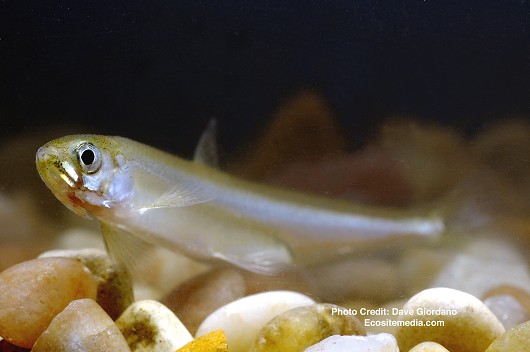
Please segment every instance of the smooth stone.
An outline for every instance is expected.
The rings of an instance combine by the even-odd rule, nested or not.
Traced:
[[[25,348],[16,346],[0,338],[0,352],[28,352],[31,350]]]
[[[227,340],[224,332],[220,330],[216,330],[209,333],[200,337],[195,339],[177,350],[177,352],[228,352]]]
[[[134,303],[126,309],[120,317],[116,320],[116,324],[121,331],[127,342],[132,352],[167,352],[172,352],[193,340],[192,336],[172,311],[159,302],[152,300],[142,300]]]
[[[32,352],[113,352],[130,351],[128,346],[123,336],[118,328],[102,308],[93,299],[81,299],[72,302],[61,312],[54,318],[48,327],[38,339],[33,347]]]
[[[526,313],[530,314],[530,295],[529,291],[523,289],[517,286],[509,285],[503,285],[505,284],[494,287],[485,293],[482,297],[483,301],[484,300],[492,296],[504,295],[508,295],[514,297],[525,309]]]
[[[369,297],[374,300],[379,301],[385,301],[397,298],[401,291],[401,284],[397,265],[390,261],[379,259],[344,259],[329,264],[316,267],[311,270],[308,276],[310,281],[316,289],[315,290],[316,295],[324,301],[334,302],[338,299],[349,299],[361,297]]]
[[[407,351],[417,344],[426,341],[438,342],[452,352],[482,352],[497,338],[503,334],[505,330],[502,324],[496,317],[479,299],[465,292],[447,288],[433,288],[422,291],[411,298],[403,307],[403,311],[398,321],[409,322],[409,326],[399,326],[396,332],[396,338],[401,350]],[[443,326],[426,326],[426,321],[443,321]],[[425,310],[435,310],[437,309],[446,310],[442,312],[425,312]],[[451,311],[455,309],[455,315]]]
[[[89,298],[96,299],[97,281],[86,266],[73,259],[67,258],[40,258],[20,263],[7,269],[0,274],[0,335],[9,342],[20,347],[31,348],[35,341],[48,326],[54,317],[66,307],[71,301],[82,298]]]
[[[64,250],[70,250],[92,248],[99,249],[105,251],[105,246],[103,238],[99,228],[93,229],[89,229],[82,227],[70,227],[61,233],[55,241],[54,248],[60,248]]]
[[[137,268],[138,270],[134,276],[142,280],[136,280],[142,284],[134,286],[134,296],[136,300],[147,300],[145,299],[159,300],[173,290],[178,285],[208,270],[209,266],[183,255],[157,245],[153,250],[153,252],[142,265]]]
[[[180,285],[164,298],[160,302],[173,311],[192,334],[196,332],[199,325],[207,316],[220,307],[244,296],[246,291],[244,277],[236,271],[231,269],[217,269],[202,274],[188,280]]]
[[[285,290],[290,291],[299,292],[313,298],[317,297],[314,286],[308,279],[312,272],[312,268],[306,268],[290,271],[288,270],[284,271],[277,275],[273,275],[259,274],[247,271],[240,272],[244,278],[246,287],[246,294],[249,295],[269,291]],[[308,274],[306,276],[306,270]]]
[[[383,305],[379,306],[374,306],[372,307],[366,303],[358,305],[354,308],[358,311],[363,308],[373,310],[375,314],[369,314],[358,317],[363,321],[365,321],[367,333],[370,335],[373,334],[385,333],[394,334],[397,329],[393,322],[399,320],[399,315],[390,313],[388,314],[379,314],[377,309],[387,310],[387,312],[392,312],[393,309],[401,309],[406,301],[402,299],[400,300],[390,301]],[[364,319],[370,319],[370,323],[368,325]]]
[[[530,292],[530,274],[526,258],[523,258],[518,250],[505,241],[489,239],[474,240],[463,252],[458,254],[439,272],[430,285],[432,287],[448,287],[464,291],[477,297],[481,297],[488,291],[494,287],[501,285],[511,285],[519,287]]]
[[[253,343],[259,331],[268,321],[290,309],[315,303],[314,300],[300,293],[289,291],[269,291],[244,297],[221,307],[208,316],[201,324],[196,333],[197,338],[209,332],[217,330],[222,330],[226,333],[229,348],[231,352],[247,352],[250,347]]]
[[[291,309],[277,316],[267,323],[259,332],[257,337],[249,351],[252,352],[270,352],[277,351],[280,346],[283,352],[295,352],[300,351],[332,335],[365,335],[366,333],[364,326],[355,316],[349,315],[337,314],[337,311],[346,309],[333,304],[316,303],[315,304]]]
[[[431,342],[430,341],[426,342],[423,342],[413,347],[409,352],[451,352],[448,350],[443,346],[435,342]]]
[[[431,286],[431,283],[438,274],[451,260],[455,256],[455,252],[438,246],[426,247],[411,248],[406,250],[400,254],[398,265],[399,277],[405,296],[411,296],[424,289]]]
[[[496,315],[506,329],[511,329],[517,325],[530,320],[530,316],[523,305],[515,298],[510,295],[498,295],[489,297],[482,302]]]
[[[373,352],[399,352],[396,340],[393,335],[385,333],[367,336],[347,336],[333,335],[315,344],[304,350],[304,352],[364,352],[368,351]]]
[[[66,257],[76,259],[86,266],[98,280],[97,297],[96,301],[107,313],[115,321],[128,306],[134,302],[133,287],[132,278],[123,266],[111,260],[105,251],[98,249],[81,249],[79,250],[54,250],[43,253],[38,257]]]
[[[486,350],[486,352],[526,352],[529,350],[530,342],[530,320],[507,331],[500,337],[491,344]]]

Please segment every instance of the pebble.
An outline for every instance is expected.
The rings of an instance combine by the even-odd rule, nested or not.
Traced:
[[[93,299],[81,299],[72,302],[61,312],[54,318],[48,327],[37,340],[32,350],[34,352],[54,352],[58,351],[65,352],[113,352],[130,351],[124,338],[117,326],[99,305]]]
[[[510,295],[497,295],[486,298],[483,302],[497,317],[506,329],[510,329],[517,325],[529,320],[530,320],[530,315],[523,305],[514,297]]]
[[[89,298],[96,299],[97,282],[86,266],[75,260],[67,258],[41,258],[27,261],[11,267],[0,273],[0,335],[9,342],[18,346],[30,348],[56,315],[64,309],[71,301],[82,298]]]
[[[495,316],[479,299],[465,292],[447,288],[432,288],[420,292],[411,298],[403,307],[403,311],[400,315],[399,321],[410,321],[409,326],[399,326],[396,332],[396,337],[401,350],[406,351],[419,343],[426,341],[438,342],[452,352],[482,352],[497,338],[503,334],[505,330],[501,323]],[[426,326],[425,321],[443,321],[443,326]],[[437,309],[444,310],[436,312],[428,312]]]
[[[268,291],[285,290],[299,292],[312,297],[316,297],[315,288],[308,279],[311,274],[307,275],[305,274],[305,270],[312,274],[312,270],[310,267],[302,270],[288,270],[284,271],[279,275],[273,275],[259,274],[247,271],[240,271],[241,275],[244,277],[246,288],[246,294],[249,295]]]
[[[152,255],[148,256],[148,260],[140,266],[134,276],[141,279],[141,285],[136,285],[134,294],[137,300],[151,299],[158,300],[167,295],[178,285],[191,278],[207,271],[209,267],[205,264],[165,248],[158,246],[154,246]]]
[[[99,228],[91,229],[76,226],[72,226],[60,233],[58,237],[54,243],[54,248],[69,249],[77,249],[96,248],[101,250],[105,250],[105,246],[103,238]]]
[[[3,352],[29,352],[30,350],[25,348],[16,346],[0,338],[0,351]]]
[[[399,352],[396,340],[393,335],[385,333],[366,336],[347,336],[333,335],[304,350],[304,352],[364,352],[368,351],[373,352]]]
[[[269,291],[244,297],[221,307],[208,316],[201,324],[197,330],[196,335],[198,337],[215,330],[222,330],[226,333],[229,348],[231,352],[247,352],[250,347],[253,343],[259,331],[268,321],[290,309],[315,303],[314,300],[302,294],[291,291]]]
[[[161,303],[173,311],[192,334],[196,332],[199,325],[207,316],[220,307],[244,296],[246,291],[245,282],[242,275],[237,271],[230,269],[219,269],[207,272],[190,279],[180,285],[161,300]]]
[[[131,276],[123,266],[111,260],[104,250],[96,249],[80,249],[78,250],[54,250],[43,253],[39,256],[40,258],[49,257],[66,257],[78,260],[87,267],[97,279],[98,283],[96,302],[102,307],[113,320],[116,320],[128,306],[134,302],[133,288]]]
[[[509,330],[491,344],[486,350],[486,352],[504,352],[508,351],[513,352],[525,352],[529,350],[530,342],[530,320]]]
[[[337,312],[346,309],[333,304],[326,304],[318,303],[312,305],[294,308],[279,315],[267,323],[259,332],[257,337],[249,351],[252,352],[272,352],[277,350],[280,345],[283,352],[295,352],[300,351],[332,335],[365,335],[366,331],[362,323],[353,315],[338,314]]]
[[[153,300],[142,300],[134,303],[126,309],[122,315],[116,321],[116,325],[118,326],[126,340],[132,352],[173,352],[194,339],[174,313],[162,304]]]
[[[530,314],[530,294],[525,290],[519,287],[510,285],[501,285],[493,288],[485,293],[482,298],[483,300],[488,298],[492,296],[504,295],[508,295],[514,297],[524,308],[526,312]]]
[[[226,336],[222,330],[217,330],[209,333],[200,337],[195,339],[182,347],[176,352],[228,352],[228,348]]]
[[[426,342],[423,342],[410,349],[409,352],[450,352],[445,347],[435,342],[431,342],[430,341]]]
[[[452,250],[447,249],[440,246],[426,246],[424,247],[414,247],[403,251],[399,256],[398,268],[400,281],[405,295],[411,296],[422,290],[430,286],[433,279],[437,276],[441,269],[445,267],[456,253]]]
[[[357,297],[369,297],[374,300],[379,301],[386,301],[398,297],[401,289],[401,285],[397,266],[388,260],[370,259],[349,259],[332,262],[333,263],[316,267],[310,272],[310,280],[315,288],[316,295],[324,301],[337,301],[337,299]]]
[[[481,297],[488,291],[494,287],[501,285],[511,285],[519,287],[530,292],[530,274],[526,259],[522,257],[518,250],[505,241],[489,239],[482,239],[473,241],[463,252],[456,255],[447,266],[442,269],[430,285],[432,287],[448,287],[464,291],[477,297]]]

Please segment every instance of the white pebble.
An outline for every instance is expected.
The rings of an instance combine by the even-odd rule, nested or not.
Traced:
[[[530,292],[530,275],[527,262],[521,256],[517,250],[505,242],[494,240],[478,240],[473,243],[463,252],[456,255],[450,263],[440,271],[436,278],[431,282],[431,287],[448,287],[466,292],[480,298],[489,290],[494,287],[501,285],[511,285],[519,287]]]
[[[55,247],[65,249],[76,249],[95,248],[103,250],[105,249],[103,238],[99,231],[80,227],[71,227],[61,233],[56,241]]]
[[[508,330],[526,321],[530,320],[530,316],[525,309],[517,299],[510,295],[495,295],[497,296],[492,296],[484,300],[484,304],[494,313],[504,326],[506,330]]]
[[[396,340],[393,335],[385,333],[367,336],[347,336],[333,335],[306,349],[304,352],[363,352],[367,351],[374,352],[399,352]]]
[[[173,352],[194,339],[173,312],[159,302],[151,300],[143,300],[134,303],[126,309],[122,315],[116,320],[116,324],[119,328],[126,339],[132,352]]]
[[[288,291],[270,291],[252,295],[239,299],[221,307],[208,316],[201,324],[196,332],[196,338],[214,330],[223,330],[226,335],[229,348],[231,352],[239,352],[248,351],[255,339],[260,329],[270,320],[280,314],[290,309],[302,306],[313,304],[314,300],[300,293]]]

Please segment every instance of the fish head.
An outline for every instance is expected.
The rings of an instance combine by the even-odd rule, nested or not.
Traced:
[[[89,218],[93,216],[100,217],[106,210],[124,203],[131,194],[132,190],[132,181],[127,172],[127,163],[123,155],[119,151],[119,144],[110,137],[94,135],[73,135],[60,138],[49,142],[40,148],[36,154],[36,167],[41,178],[54,195],[68,208],[80,216]]]

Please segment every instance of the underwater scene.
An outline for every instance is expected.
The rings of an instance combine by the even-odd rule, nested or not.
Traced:
[[[481,8],[454,3],[441,4],[322,3],[168,2],[131,1],[100,4],[2,4],[11,17],[0,33],[0,161],[0,306],[0,351],[271,351],[490,352],[527,350],[530,343],[530,47],[524,1],[508,7],[487,1]]]

